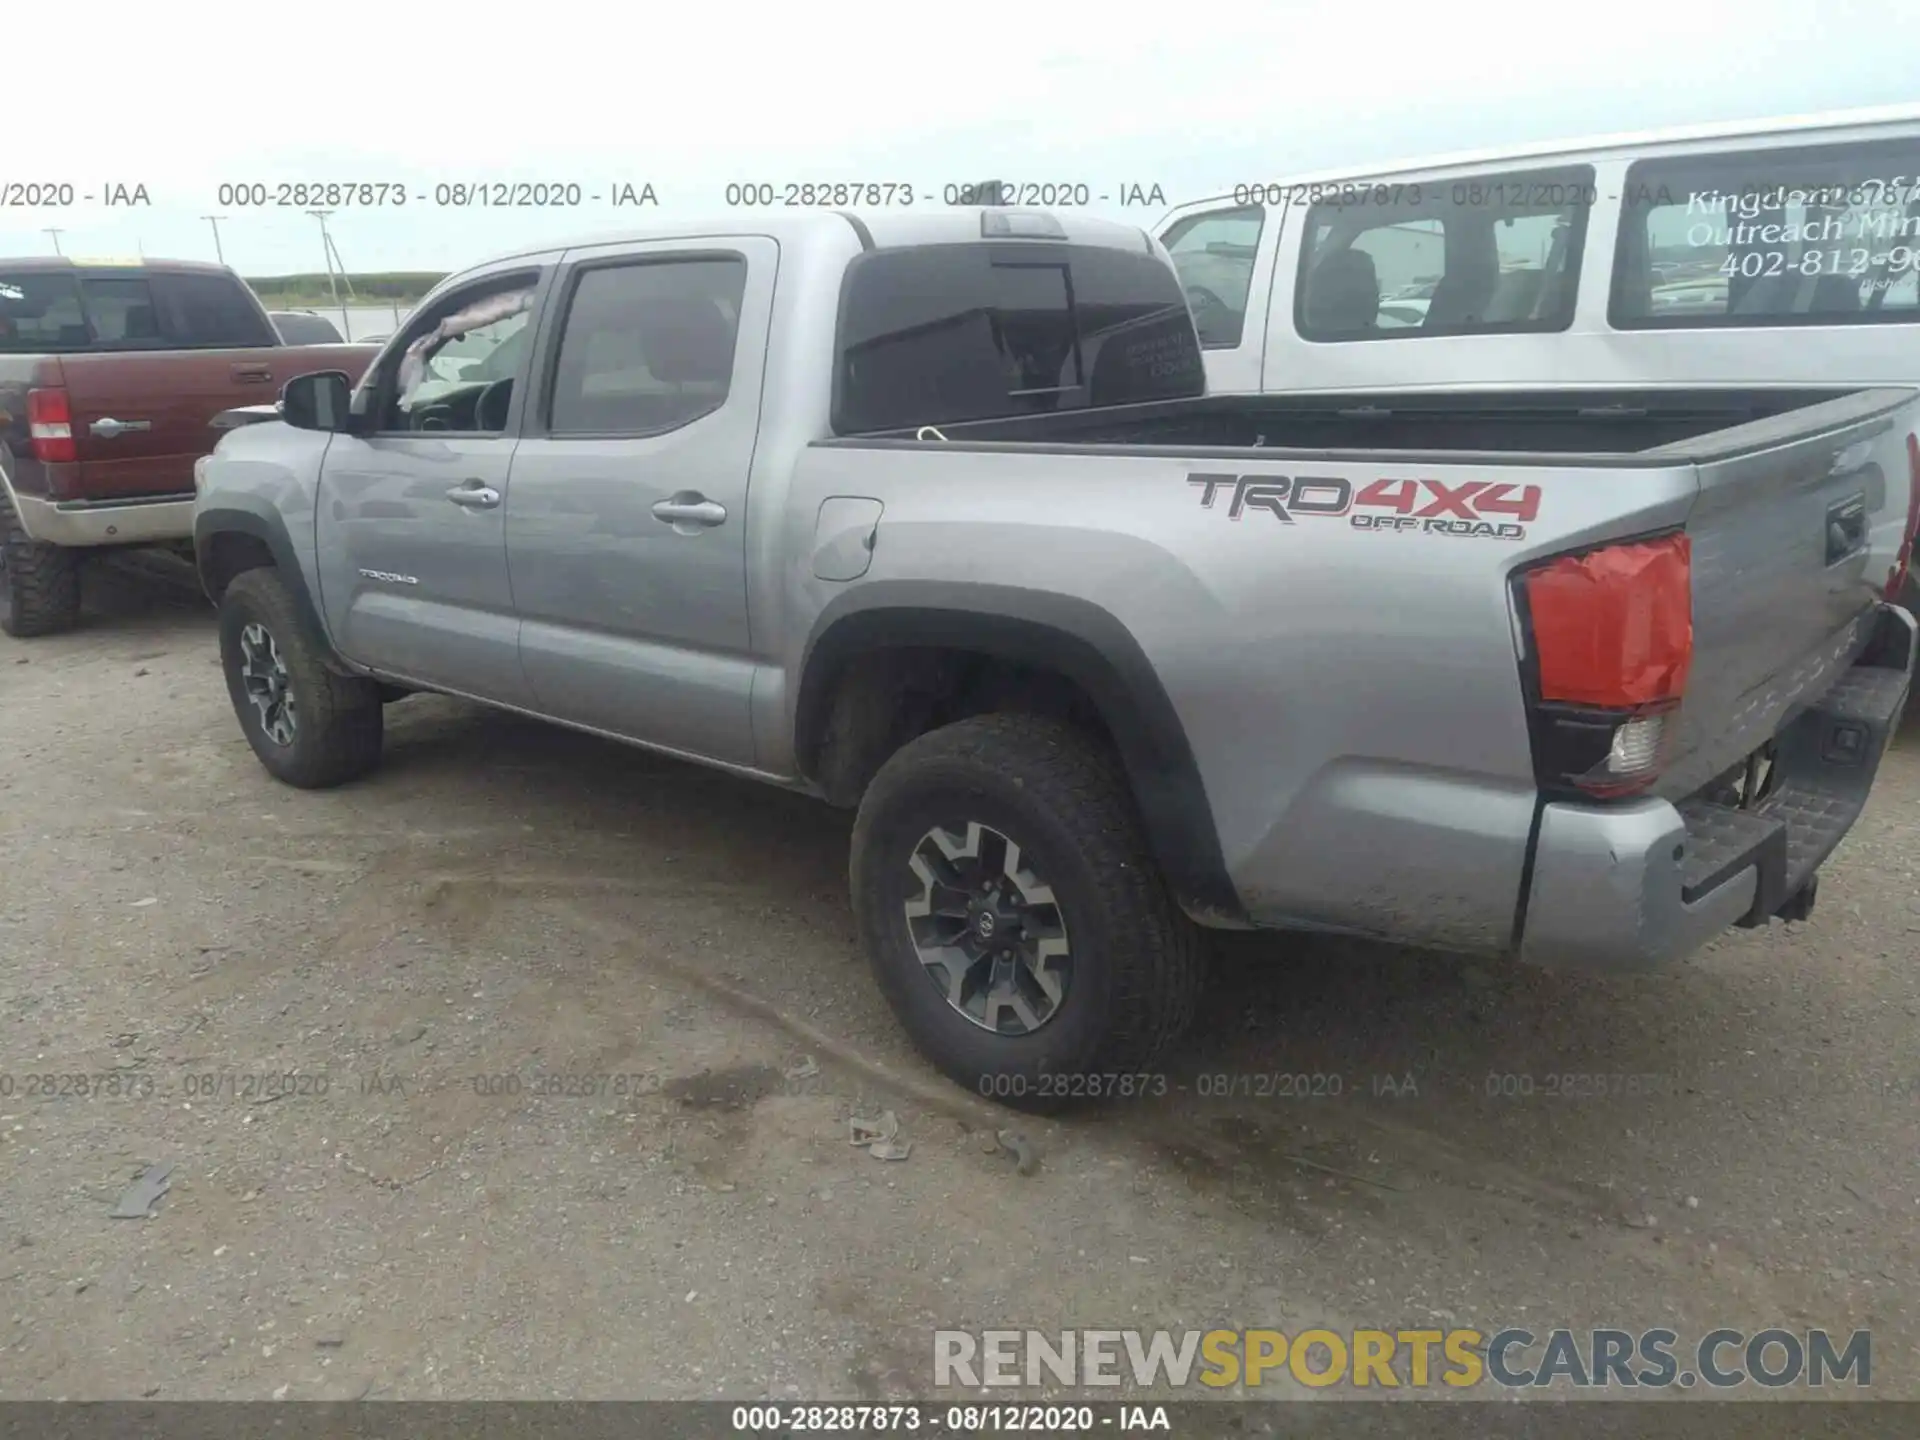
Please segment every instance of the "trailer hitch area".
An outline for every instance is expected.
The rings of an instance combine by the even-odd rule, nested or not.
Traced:
[[[1802,887],[1786,900],[1775,913],[1776,917],[1787,923],[1806,921],[1813,911],[1817,897],[1819,876],[1816,872],[1808,878]]]

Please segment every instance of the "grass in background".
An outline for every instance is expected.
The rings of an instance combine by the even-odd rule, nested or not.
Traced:
[[[359,303],[374,306],[397,305],[408,308],[423,298],[445,276],[430,272],[355,272],[337,278],[341,304]],[[247,278],[247,283],[269,310],[332,307],[335,295],[324,271],[302,274]]]

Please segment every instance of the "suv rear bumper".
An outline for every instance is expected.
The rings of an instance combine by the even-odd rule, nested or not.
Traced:
[[[147,544],[188,539],[193,535],[194,493],[95,501],[51,501],[42,497],[16,493],[0,472],[0,485],[5,485],[12,509],[31,540],[75,548]]]
[[[1773,790],[1756,808],[1745,811],[1697,797],[1676,803],[1652,798],[1608,807],[1548,803],[1541,815],[1518,954],[1528,962],[1560,968],[1642,969],[1680,958],[1731,926],[1761,926],[1790,905],[1803,914],[1817,870],[1857,819],[1904,709],[1915,664],[1917,623],[1906,610],[1886,604],[1860,657],[1825,694],[1778,732]]]

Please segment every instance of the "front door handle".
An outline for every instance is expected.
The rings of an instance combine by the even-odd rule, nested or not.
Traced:
[[[146,420],[135,420],[123,421],[110,417],[104,417],[89,424],[89,432],[97,437],[111,439],[126,433],[151,431],[151,422]]]
[[[501,500],[500,492],[476,478],[446,491],[446,498],[454,504],[471,509],[487,509],[497,507]]]
[[[701,528],[708,528],[722,524],[728,516],[724,506],[703,496],[699,492],[681,491],[651,507],[653,515],[662,522],[672,524],[679,533],[690,534]]]

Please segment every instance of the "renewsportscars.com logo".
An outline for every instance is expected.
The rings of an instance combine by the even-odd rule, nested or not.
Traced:
[[[1318,1327],[1289,1334],[1275,1329],[1033,1331],[1029,1330],[935,1331],[933,1351],[935,1388],[1100,1387],[1173,1388],[1348,1387],[1377,1390],[1481,1387],[1607,1389],[1867,1386],[1871,1385],[1871,1333],[1858,1329],[1838,1345],[1825,1329],[1713,1330],[1687,1346],[1673,1329],[1497,1330],[1417,1328],[1332,1330]]]

